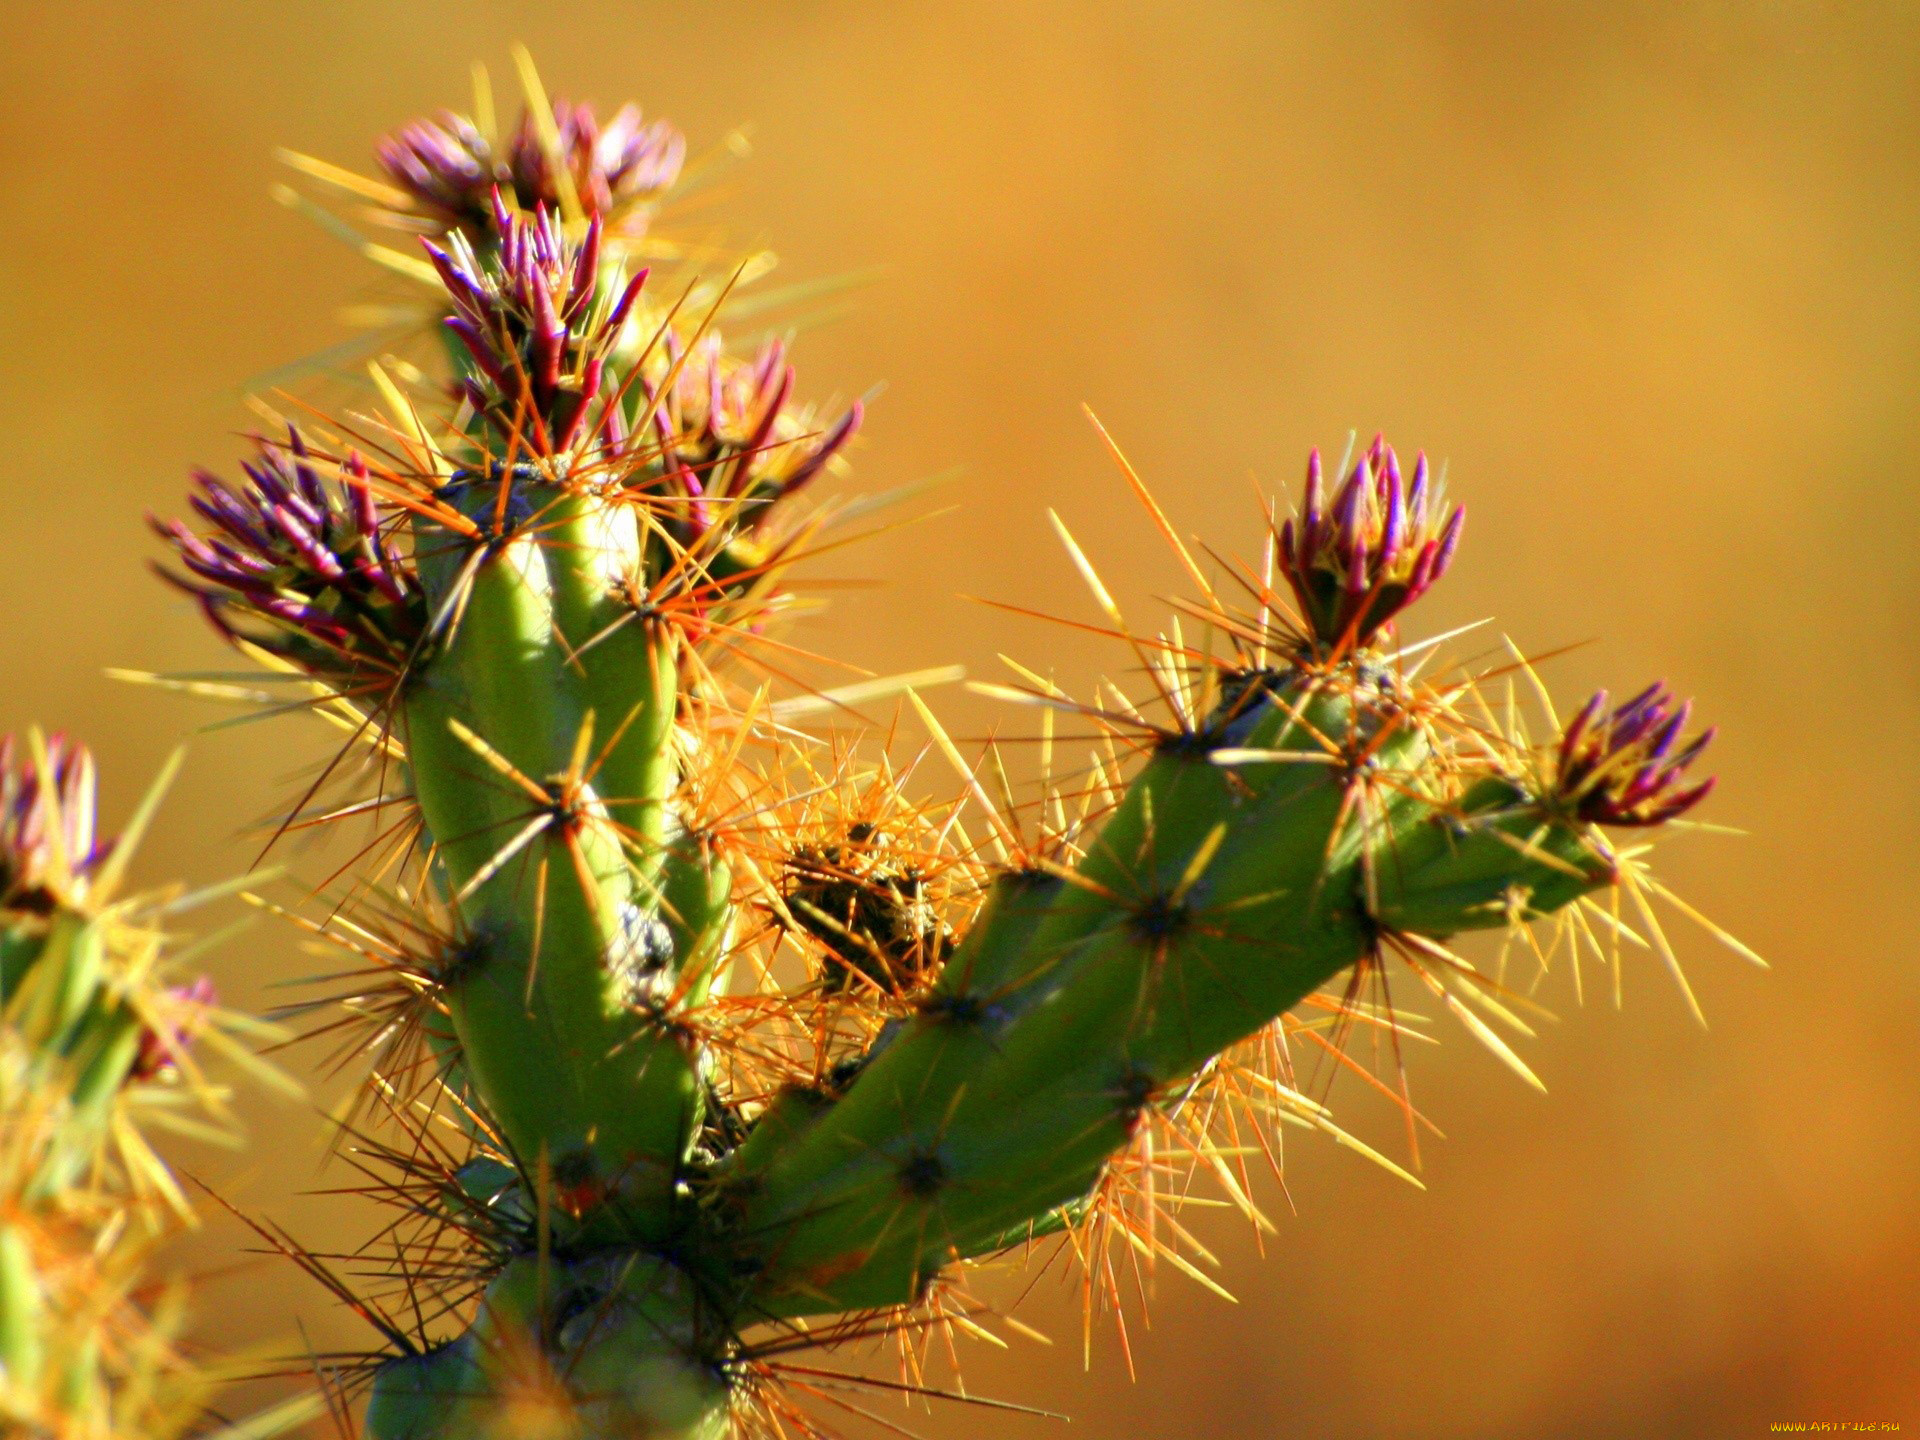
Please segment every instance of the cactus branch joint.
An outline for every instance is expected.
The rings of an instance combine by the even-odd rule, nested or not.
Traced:
[[[1263,1228],[1250,1154],[1276,1167],[1283,1128],[1319,1131],[1409,1181],[1414,1172],[1341,1129],[1295,1059],[1329,1057],[1401,1106],[1416,1169],[1419,1119],[1404,1091],[1342,1050],[1362,1028],[1397,1048],[1416,1020],[1404,980],[1529,1082],[1510,990],[1454,946],[1467,931],[1526,931],[1541,962],[1621,964],[1623,946],[1672,954],[1654,907],[1686,908],[1650,871],[1645,832],[1684,826],[1713,784],[1691,773],[1711,737],[1661,685],[1613,707],[1603,691],[1562,723],[1522,653],[1469,663],[1399,627],[1460,558],[1464,519],[1435,466],[1375,439],[1328,472],[1313,451],[1297,506],[1274,504],[1251,562],[1188,544],[1110,439],[1098,432],[1192,590],[1161,630],[1131,630],[1090,554],[1052,517],[1102,633],[1134,685],[1075,698],[1034,670],[974,686],[1032,724],[1038,775],[1022,793],[1003,750],[951,736],[920,692],[946,672],[832,684],[793,637],[815,571],[875,508],[834,497],[864,407],[802,402],[787,340],[736,349],[721,333],[758,276],[751,260],[700,275],[671,235],[686,146],[665,123],[551,100],[524,65],[525,114],[500,132],[491,95],[382,141],[376,177],[295,155],[300,204],[356,226],[420,319],[413,349],[369,359],[375,403],[328,415],[292,396],[262,398],[276,424],[229,476],[199,473],[188,519],[154,520],[171,554],[161,568],[231,644],[291,687],[270,709],[313,711],[349,737],[280,829],[371,826],[356,881],[314,913],[282,912],[348,961],[289,1015],[367,1083],[338,1141],[391,1214],[385,1274],[348,1276],[299,1258],[373,1325],[379,1343],[320,1378],[369,1437],[820,1435],[848,1388],[885,1383],[826,1366],[824,1351],[898,1335],[912,1390],[949,1395],[920,1368],[925,1335],[992,1330],[1003,1318],[967,1286],[978,1264],[1064,1253],[1086,1265],[1088,1305],[1119,1310],[1110,1252],[1165,1264],[1219,1288],[1178,1208],[1199,1176]],[[165,948],[105,901],[123,852],[93,835],[91,761],[67,741],[0,752],[8,1061],[34,1073],[34,1092],[126,1098],[151,1085],[202,1086],[197,1051],[241,1032],[204,985],[149,964],[134,982],[76,980],[90,933],[113,958]],[[46,1300],[40,1235],[0,1227],[0,1329],[9,1406],[59,1403],[19,1319]],[[119,1036],[109,1075],[71,1069],[76,1024]],[[57,1157],[6,1179],[13,1196],[77,1172]]]

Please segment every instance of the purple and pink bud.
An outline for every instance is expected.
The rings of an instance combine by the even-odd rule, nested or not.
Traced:
[[[557,212],[540,205],[530,214],[514,213],[497,190],[492,196],[495,247],[482,251],[462,233],[451,234],[444,246],[425,239],[422,243],[453,307],[444,324],[458,337],[472,364],[460,387],[477,412],[488,417],[504,441],[539,454],[563,454],[589,434],[605,434],[611,407],[603,406],[591,427],[588,416],[600,391],[605,365],[646,279],[645,271],[621,283],[617,294],[602,295],[602,221],[593,217],[579,241],[569,239]]]
[[[1609,712],[1607,691],[1600,691],[1590,698],[1564,730],[1557,752],[1556,796],[1585,821],[1612,826],[1647,827],[1673,819],[1699,803],[1715,786],[1712,778],[1684,785],[1685,774],[1716,733],[1710,728],[1688,738],[1684,735],[1691,713],[1691,703],[1680,703],[1658,682]]]
[[[242,465],[244,481],[233,485],[203,470],[195,475],[200,490],[189,505],[212,528],[198,534],[183,521],[150,519],[155,529],[173,548],[185,573],[161,571],[170,581],[195,596],[219,631],[324,671],[352,671],[364,662],[396,664],[421,631],[423,601],[410,561],[395,548],[385,531],[364,460],[352,453],[343,461],[323,461],[309,452],[301,435],[290,427],[286,442],[259,440],[255,459]]]
[[[64,874],[68,881],[81,882],[110,855],[114,842],[98,838],[96,827],[96,771],[89,749],[57,733],[45,740],[44,766],[33,748],[11,735],[0,736],[0,907],[41,904],[47,884]]]
[[[1317,650],[1345,653],[1362,646],[1444,576],[1456,553],[1464,522],[1464,510],[1448,507],[1423,453],[1416,458],[1411,477],[1404,476],[1396,453],[1378,436],[1328,502],[1319,451],[1311,452],[1302,503],[1279,532],[1277,561],[1297,601],[1307,637]]]
[[[664,523],[682,529],[689,544],[723,521],[737,530],[764,530],[778,513],[778,504],[808,486],[849,443],[865,416],[859,401],[825,426],[791,405],[796,375],[781,341],[771,341],[751,360],[735,359],[711,336],[694,354],[683,354],[675,337],[668,335],[660,366],[674,378],[664,394],[659,390],[666,377],[641,379],[653,422],[649,448],[627,442],[637,464],[658,470],[657,489],[687,503],[670,511]]]
[[[666,122],[643,123],[639,107],[626,104],[602,127],[590,106],[558,100],[553,108],[557,146],[543,142],[530,114],[524,116],[510,144],[508,169],[523,205],[558,203],[562,192],[561,170],[570,178],[575,197],[585,215],[623,222],[661,195],[677,180],[684,161],[684,138]]]
[[[470,118],[452,113],[406,125],[376,146],[376,160],[388,178],[410,200],[412,211],[438,234],[462,230],[479,237],[494,223],[494,191],[504,192],[524,211],[542,206],[558,212],[574,201],[581,213],[629,235],[642,231],[653,207],[678,178],[686,155],[683,136],[664,122],[643,123],[639,108],[627,105],[602,125],[590,106],[561,102],[553,105],[554,144],[544,140],[531,112],[526,113],[504,146],[496,146]]]

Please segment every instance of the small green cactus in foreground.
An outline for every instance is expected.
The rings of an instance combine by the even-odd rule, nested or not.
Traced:
[[[406,128],[380,148],[378,180],[294,157],[357,223],[415,237],[365,241],[438,342],[373,363],[371,402],[269,433],[233,478],[201,475],[192,521],[164,522],[171,576],[230,640],[351,737],[285,823],[373,823],[358,882],[311,926],[355,958],[324,1029],[371,1071],[368,1101],[344,1142],[397,1213],[359,1303],[388,1345],[356,1373],[372,1438],[823,1435],[796,1399],[796,1350],[931,1325],[978,1327],[959,1290],[967,1266],[1060,1237],[1091,1266],[1115,1243],[1194,1270],[1169,1207],[1195,1165],[1257,1219],[1244,1162],[1289,1122],[1352,1141],[1293,1080],[1291,1050],[1366,1027],[1398,1037],[1385,976],[1405,973],[1520,1072],[1502,985],[1449,947],[1464,931],[1541,928],[1541,953],[1611,955],[1620,938],[1664,949],[1640,836],[1691,811],[1712,785],[1690,773],[1708,739],[1660,686],[1614,706],[1601,694],[1538,744],[1513,719],[1524,659],[1476,676],[1400,639],[1399,619],[1455,562],[1464,520],[1423,455],[1408,465],[1381,439],[1324,473],[1316,452],[1297,508],[1270,523],[1262,562],[1203,569],[1127,470],[1195,589],[1163,635],[1131,635],[1080,546],[1060,531],[1143,691],[1074,701],[1036,673],[987,690],[1037,718],[1045,780],[1020,802],[996,750],[965,754],[917,693],[932,676],[820,689],[786,631],[798,563],[827,550],[863,508],[811,500],[843,465],[862,407],[802,405],[783,341],[739,352],[718,331],[757,302],[749,259],[717,285],[664,240],[684,153],[669,127],[548,101],[529,75],[527,117],[502,139],[490,107]],[[10,1378],[32,1373],[32,1301],[16,1296],[9,1228],[0,1320]],[[893,706],[897,720],[884,747],[837,722]],[[66,943],[55,906],[33,944]],[[931,738],[907,759],[899,730],[919,724]]]
[[[191,1359],[180,1343],[184,1288],[155,1277],[153,1251],[192,1220],[185,1194],[149,1143],[150,1131],[223,1141],[234,1135],[226,1091],[205,1076],[195,1050],[211,1050],[265,1073],[244,1048],[271,1032],[219,1007],[207,979],[182,976],[187,953],[170,953],[161,921],[201,899],[187,894],[123,894],[126,866],[166,783],[157,782],[123,834],[112,839],[96,834],[94,762],[84,746],[37,734],[0,738],[0,1338],[0,1433],[55,1440],[165,1439],[201,1430],[218,1374]]]

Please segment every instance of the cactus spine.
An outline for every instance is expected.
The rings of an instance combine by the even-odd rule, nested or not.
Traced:
[[[1601,827],[1666,823],[1705,795],[1682,777],[1705,742],[1657,689],[1611,711],[1598,696],[1550,747],[1533,747],[1476,712],[1473,681],[1423,682],[1397,652],[1394,623],[1452,564],[1463,525],[1422,456],[1410,470],[1379,440],[1330,484],[1314,455],[1300,507],[1271,539],[1269,573],[1245,611],[1222,599],[1182,551],[1224,655],[1133,639],[1171,720],[1082,706],[1139,757],[1102,768],[1081,815],[1022,845],[1011,816],[984,816],[1013,858],[991,861],[958,822],[906,806],[890,773],[801,736],[740,660],[777,655],[764,633],[788,600],[782,577],[819,529],[795,499],[843,452],[861,408],[820,419],[795,404],[784,345],[738,357],[712,331],[711,290],[689,303],[638,268],[652,211],[679,167],[678,137],[626,110],[606,125],[529,87],[528,117],[505,140],[458,116],[408,128],[384,145],[378,182],[305,167],[427,237],[423,263],[450,365],[411,390],[380,366],[386,417],[263,442],[238,485],[203,475],[195,507],[211,529],[166,525],[189,589],[230,639],[315,678],[404,776],[374,767],[419,824],[404,896],[445,941],[408,973],[413,1019],[437,1056],[437,1083],[469,1125],[474,1153],[429,1179],[430,1204],[477,1235],[462,1330],[424,1332],[374,1373],[365,1427],[378,1440],[508,1435],[717,1437],[746,1415],[766,1374],[755,1338],[822,1316],[914,1305],[954,1266],[1084,1222],[1141,1128],[1322,989],[1397,952],[1448,1002],[1469,971],[1444,945],[1454,933],[1549,918],[1630,873]],[[777,979],[777,956],[799,957],[799,979]],[[1037,688],[1014,698],[1052,708],[1067,703]]]

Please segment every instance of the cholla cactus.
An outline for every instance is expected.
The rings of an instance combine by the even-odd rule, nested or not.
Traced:
[[[997,754],[970,761],[909,692],[933,739],[909,764],[799,729],[803,716],[874,701],[886,685],[775,695],[787,659],[767,629],[789,602],[788,573],[834,517],[795,498],[840,462],[862,413],[801,408],[783,344],[743,357],[635,265],[631,235],[680,165],[679,138],[624,111],[606,125],[535,95],[511,140],[458,115],[404,129],[378,152],[390,182],[360,188],[420,230],[447,370],[375,365],[385,411],[268,439],[232,482],[204,477],[194,506],[209,529],[165,524],[185,584],[228,639],[311,680],[320,705],[352,721],[371,794],[343,798],[330,813],[404,815],[358,907],[324,930],[388,976],[348,996],[383,1067],[382,1104],[414,1139],[364,1147],[412,1227],[394,1284],[428,1320],[386,1325],[395,1350],[375,1368],[364,1423],[376,1440],[535,1435],[717,1437],[755,1421],[817,1434],[775,1386],[784,1349],[935,1315],[963,1267],[1070,1230],[1088,1254],[1122,1231],[1141,1244],[1169,1144],[1209,1157],[1211,1124],[1334,1126],[1286,1069],[1302,1006],[1393,1028],[1364,985],[1399,963],[1511,1063],[1497,984],[1448,947],[1456,933],[1544,923],[1595,951],[1594,896],[1658,894],[1639,848],[1618,849],[1607,829],[1672,824],[1707,792],[1679,779],[1706,743],[1658,688],[1611,712],[1598,696],[1558,734],[1534,745],[1475,675],[1428,677],[1395,626],[1455,560],[1464,524],[1423,455],[1409,469],[1378,439],[1329,486],[1315,453],[1299,510],[1270,531],[1266,563],[1210,579],[1140,491],[1191,578],[1207,644],[1129,634],[1087,557],[1060,533],[1153,695],[1075,703],[1035,675],[996,694],[1104,733],[1093,770],[1021,807],[1006,799]],[[912,802],[908,780],[923,759],[959,770],[953,796]]]
[[[123,868],[161,790],[157,785],[126,832],[113,841],[95,834],[95,765],[83,746],[35,735],[0,738],[0,1431],[51,1440],[129,1440],[180,1435],[203,1418],[214,1377],[184,1356],[177,1343],[183,1292],[148,1275],[152,1249],[189,1220],[185,1196],[146,1138],[154,1129],[217,1137],[231,1132],[224,1095],[203,1076],[193,1052],[198,1041],[231,1052],[258,1032],[218,1007],[206,979],[176,980],[158,920],[185,897],[122,895]]]

